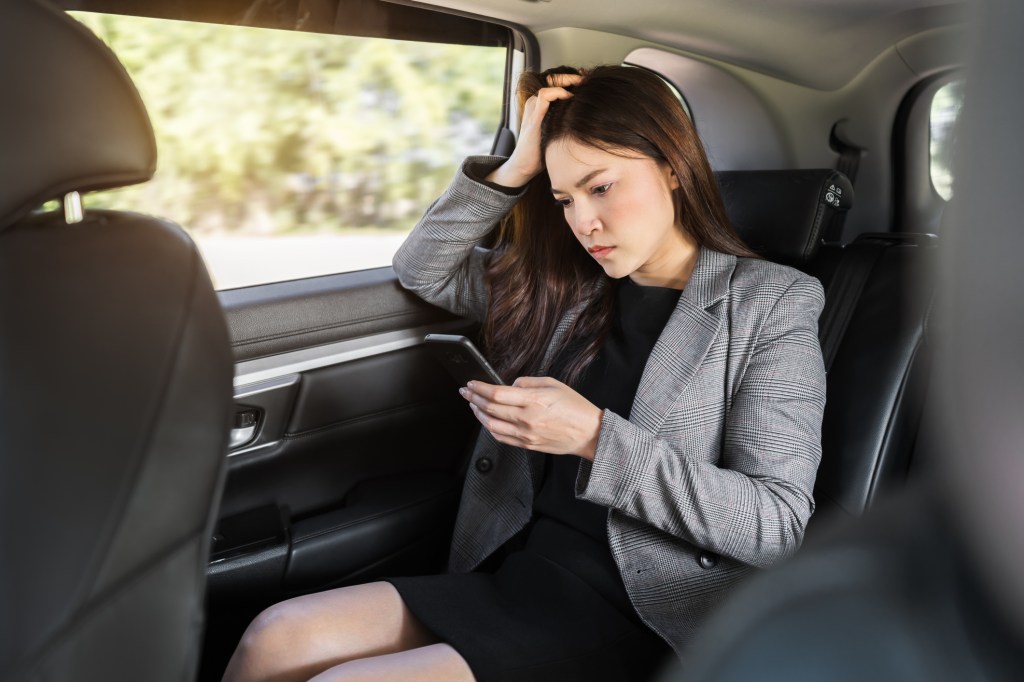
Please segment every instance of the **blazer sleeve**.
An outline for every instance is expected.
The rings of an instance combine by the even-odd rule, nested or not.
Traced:
[[[500,157],[471,157],[463,163],[449,187],[428,209],[393,258],[393,265],[400,283],[426,301],[461,316],[482,322],[486,311],[486,295],[484,277],[490,252],[477,245],[496,226],[525,192],[525,188],[515,193],[479,179],[504,160]]]
[[[799,547],[807,521],[814,509],[812,491],[821,454],[821,428],[825,399],[825,373],[816,324],[825,301],[820,283],[805,275],[794,282],[776,302],[763,323],[724,424],[721,464],[687,456],[664,437],[655,435],[606,410],[603,417],[595,458],[589,474],[577,481],[578,496],[618,510],[699,547],[753,566],[766,567],[788,555]]]

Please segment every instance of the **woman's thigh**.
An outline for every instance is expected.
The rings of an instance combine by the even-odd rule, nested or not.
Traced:
[[[272,680],[276,682],[294,679],[307,679],[324,670],[350,660],[387,654],[437,643],[438,639],[416,621],[393,586],[384,581],[301,596],[274,605],[263,612],[250,624],[227,668],[224,680]]]

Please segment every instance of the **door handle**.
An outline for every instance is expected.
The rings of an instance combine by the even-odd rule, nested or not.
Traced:
[[[235,412],[232,422],[232,427],[230,432],[229,449],[235,449],[253,440],[258,429],[259,423],[259,410],[252,408],[247,408]]]

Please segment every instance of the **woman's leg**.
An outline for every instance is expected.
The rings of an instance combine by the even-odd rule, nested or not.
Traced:
[[[467,663],[456,650],[447,644],[441,643],[405,651],[355,660],[333,667],[309,681],[313,682],[474,682],[474,677]]]
[[[291,599],[272,606],[257,616],[245,632],[225,671],[224,682],[289,682],[293,680],[306,680],[328,669],[351,660],[385,655],[438,643],[437,639],[416,621],[393,586],[386,581],[332,590]]]

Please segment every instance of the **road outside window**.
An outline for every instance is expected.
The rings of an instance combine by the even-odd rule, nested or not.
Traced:
[[[442,192],[463,156],[488,152],[500,121],[506,49],[330,35],[86,13],[71,13],[113,48],[138,86],[155,126],[159,153],[158,172],[149,184],[86,196],[86,207],[135,210],[165,217],[182,225],[199,245],[218,289],[223,289],[384,266],[430,202]]]

